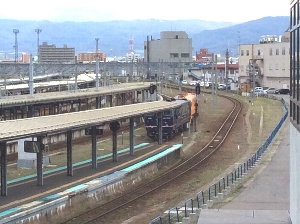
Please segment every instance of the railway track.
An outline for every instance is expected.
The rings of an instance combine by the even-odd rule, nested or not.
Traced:
[[[221,125],[219,129],[210,141],[201,149],[198,152],[188,159],[159,176],[146,183],[142,184],[136,188],[132,189],[113,199],[86,212],[82,213],[61,223],[110,223],[111,217],[118,213],[123,208],[129,207],[133,204],[148,197],[151,194],[163,189],[183,177],[193,169],[197,167],[217,150],[223,143],[230,132],[236,120],[242,109],[242,103],[234,98],[224,95],[218,95],[231,101],[233,105],[232,109],[225,120]],[[184,91],[193,91],[194,88],[187,87]]]

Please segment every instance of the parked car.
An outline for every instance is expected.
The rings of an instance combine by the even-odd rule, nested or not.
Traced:
[[[198,81],[191,81],[190,80],[189,85],[194,85],[195,87],[198,83]]]
[[[189,84],[188,83],[187,80],[182,80],[182,82],[181,83],[185,85]]]
[[[266,94],[263,89],[258,89],[254,90],[255,97],[256,96],[265,96]]]
[[[204,88],[211,88],[212,84],[211,82],[205,82],[204,86],[206,87]]]
[[[290,94],[290,90],[285,88],[286,89],[277,89],[275,92],[275,94]]]
[[[218,84],[218,89],[221,90],[226,90],[226,85],[224,84]]]
[[[271,87],[267,88],[266,90],[264,90],[266,94],[275,94],[276,89]]]
[[[263,90],[263,87],[255,87],[254,89],[254,93],[256,90]],[[253,89],[249,90],[252,92],[253,92]]]

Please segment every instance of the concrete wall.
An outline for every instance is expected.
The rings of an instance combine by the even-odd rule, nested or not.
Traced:
[[[290,216],[293,224],[300,224],[300,174],[299,170],[300,166],[300,150],[299,145],[300,133],[291,123],[290,126]]]

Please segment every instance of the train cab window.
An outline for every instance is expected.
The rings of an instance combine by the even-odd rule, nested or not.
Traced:
[[[171,111],[169,110],[165,111],[163,111],[163,115],[171,115]]]

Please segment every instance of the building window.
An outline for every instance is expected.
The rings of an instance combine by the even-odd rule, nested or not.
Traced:
[[[241,56],[244,56],[244,50],[241,50]]]
[[[183,58],[187,58],[191,55],[188,53],[181,53],[181,57]]]
[[[170,53],[170,58],[178,58],[178,53]]]
[[[249,56],[249,50],[246,50],[246,56]]]
[[[272,56],[272,48],[270,48],[269,51],[269,55]]]
[[[259,48],[257,53],[259,57],[261,54],[261,52]]]
[[[275,70],[278,70],[278,63],[276,63],[275,66]]]
[[[276,49],[276,55],[279,55],[279,49]]]
[[[269,70],[272,70],[272,64],[269,64]]]
[[[285,63],[282,63],[282,70],[285,70]]]
[[[282,55],[285,55],[285,47],[282,47]]]

